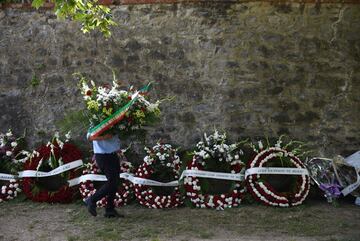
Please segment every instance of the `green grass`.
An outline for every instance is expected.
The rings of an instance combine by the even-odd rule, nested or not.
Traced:
[[[211,232],[201,231],[199,233],[199,237],[203,239],[209,239],[213,237],[215,235]]]
[[[68,238],[67,236],[67,241],[75,241],[79,240],[80,237],[78,236],[69,236]]]
[[[360,235],[360,213],[357,206],[344,204],[337,208],[324,202],[320,203],[308,203],[302,206],[287,209],[267,207],[260,205],[251,205],[247,204],[237,208],[220,211],[188,208],[188,207],[165,210],[148,209],[136,204],[124,207],[117,210],[126,216],[122,219],[107,219],[103,217],[104,210],[99,208],[97,217],[90,216],[82,202],[66,205],[57,204],[35,203],[27,201],[24,202],[9,202],[0,204],[0,223],[18,219],[19,223],[23,222],[24,231],[35,234],[37,239],[48,240],[48,236],[53,232],[49,228],[48,232],[41,227],[47,222],[54,225],[60,230],[66,230],[65,237],[58,239],[65,240],[84,240],[88,241],[97,240],[168,240],[178,236],[177,240],[210,239],[218,239],[225,235],[235,238],[241,236],[280,235],[287,237],[283,240],[295,240],[299,237],[305,237],[323,240],[356,240]]]

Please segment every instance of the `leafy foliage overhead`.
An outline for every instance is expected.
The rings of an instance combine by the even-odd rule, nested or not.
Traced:
[[[97,29],[103,33],[105,37],[109,37],[111,35],[110,26],[117,24],[112,20],[111,13],[111,9],[105,6],[99,5],[97,0],[50,0],[55,4],[54,9],[56,15],[60,18],[68,18],[73,20],[78,21],[83,25],[81,29],[85,34],[93,30]],[[46,0],[35,0],[32,2],[32,6],[38,9],[43,6]]]

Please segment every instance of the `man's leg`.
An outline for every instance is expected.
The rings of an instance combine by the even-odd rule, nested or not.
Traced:
[[[107,176],[106,173],[108,169],[108,167],[107,166],[111,158],[111,155],[109,154],[95,154],[95,156],[96,162],[101,171]],[[108,181],[98,189],[92,197],[91,195],[91,200],[94,204],[95,203],[100,200],[107,195],[108,195],[109,189],[109,181]]]
[[[121,216],[115,211],[114,206],[114,201],[116,193],[119,180],[120,166],[119,160],[116,154],[113,154],[95,154],[96,161],[100,169],[104,173],[108,180],[101,188],[97,190],[95,194],[85,202],[87,203],[89,212],[94,216],[96,216],[96,202],[100,200],[107,195],[107,203],[105,217],[116,217]]]
[[[97,216],[96,207],[96,202],[102,198],[106,193],[107,188],[105,183],[105,185],[103,187],[96,191],[96,193],[92,196],[86,199],[85,202],[89,213],[93,216]],[[101,170],[103,170],[104,166],[104,164],[106,161],[106,157],[101,154],[95,154],[96,163]]]
[[[114,201],[116,194],[117,188],[119,183],[119,179],[120,167],[119,160],[116,154],[113,154],[113,156],[108,161],[104,171],[106,176],[108,180],[108,188],[107,199],[106,212],[111,212],[116,209],[114,209]]]

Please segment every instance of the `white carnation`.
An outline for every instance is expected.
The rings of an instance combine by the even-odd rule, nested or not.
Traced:
[[[260,150],[264,149],[263,148],[263,144],[260,140],[258,143],[258,145]]]
[[[71,131],[69,131],[69,132],[65,134],[65,136],[67,140],[71,139]]]

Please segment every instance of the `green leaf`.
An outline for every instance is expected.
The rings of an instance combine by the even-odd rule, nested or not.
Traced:
[[[34,7],[37,9],[41,7],[45,2],[45,0],[33,0],[32,5]]]
[[[85,33],[89,32],[96,29],[103,33],[104,37],[109,37],[111,34],[110,27],[117,24],[111,20],[110,8],[103,6],[97,4],[97,0],[91,0],[87,1],[81,0],[56,0],[52,2],[56,3],[55,4],[54,11],[57,17],[63,19],[68,18],[80,22],[82,26],[81,30]],[[45,4],[45,0],[35,0],[32,2],[32,6],[38,9]]]

